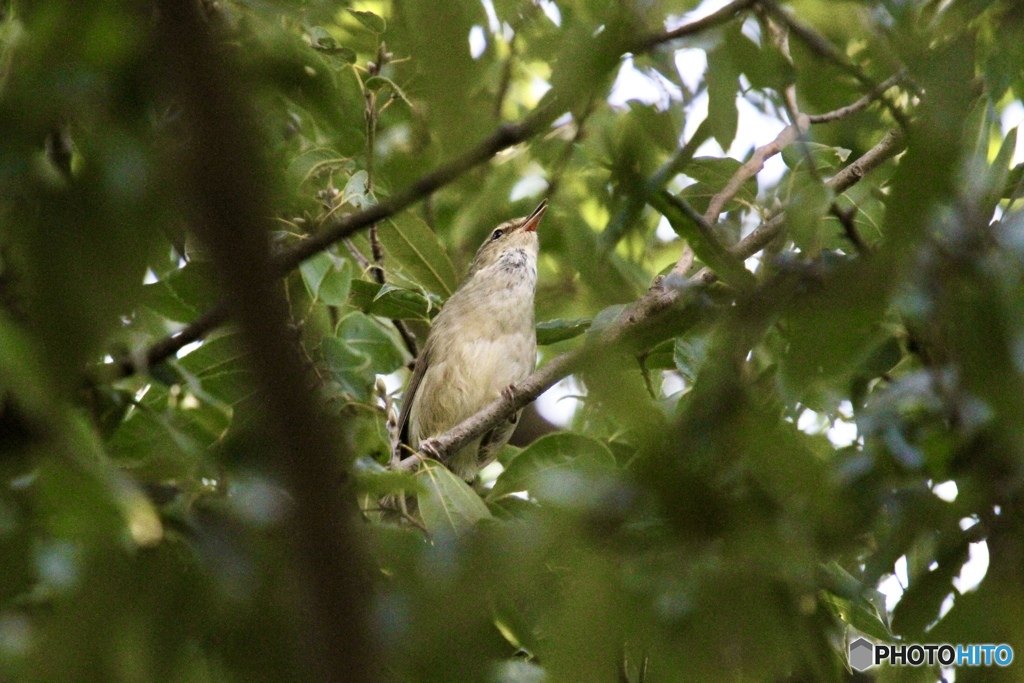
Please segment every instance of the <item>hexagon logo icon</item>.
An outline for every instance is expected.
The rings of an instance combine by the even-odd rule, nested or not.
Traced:
[[[849,643],[849,661],[852,668],[859,672],[861,672],[873,666],[873,657],[874,645],[869,641],[863,638],[859,638]]]

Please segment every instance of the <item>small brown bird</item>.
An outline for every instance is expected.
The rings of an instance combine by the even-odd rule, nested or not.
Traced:
[[[465,279],[445,304],[435,319],[406,390],[397,427],[401,436],[400,443],[430,455],[429,439],[445,432],[498,398],[509,386],[527,377],[535,368],[537,355],[534,316],[534,302],[539,244],[536,230],[548,206],[545,200],[529,216],[506,221],[493,230],[479,249]],[[449,457],[445,464],[459,477],[472,482],[481,468],[493,461],[514,430],[518,415]]]

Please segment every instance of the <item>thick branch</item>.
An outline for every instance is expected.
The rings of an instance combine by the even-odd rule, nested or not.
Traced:
[[[706,268],[689,279],[688,284],[681,287],[670,287],[658,282],[622,316],[618,322],[580,348],[559,355],[526,379],[514,386],[509,393],[433,440],[433,446],[441,458],[457,451],[479,436],[492,429],[532,401],[558,381],[581,367],[586,358],[622,342],[680,303],[684,294],[693,287],[706,286],[717,280],[715,274]],[[838,173],[826,183],[833,192],[840,193],[850,188],[868,173],[896,155],[905,147],[905,137],[899,131],[890,130],[876,146]],[[785,224],[785,213],[780,213],[757,228],[729,250],[737,259],[746,259],[760,251],[780,234]],[[414,456],[401,461],[400,470],[411,471],[417,467],[419,459]]]

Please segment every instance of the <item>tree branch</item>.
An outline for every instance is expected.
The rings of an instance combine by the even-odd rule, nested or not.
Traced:
[[[272,257],[272,266],[278,276],[286,275],[307,259],[326,249],[335,243],[371,225],[394,215],[455,180],[469,170],[486,161],[502,150],[527,140],[553,121],[556,115],[549,109],[537,110],[517,124],[504,124],[475,147],[448,163],[425,175],[404,190],[377,204],[334,220],[319,233]],[[156,342],[142,354],[142,359],[122,359],[116,366],[117,377],[125,377],[157,364],[177,353],[184,346],[202,338],[213,329],[227,320],[227,307],[221,302],[176,333]]]
[[[887,79],[870,92],[852,104],[826,113],[808,115],[809,123],[814,124],[830,123],[846,118],[865,109],[871,104],[881,98],[886,91],[905,80],[905,73],[901,71]]]
[[[517,411],[533,401],[558,381],[579,369],[590,355],[602,352],[630,338],[635,332],[652,326],[656,319],[682,303],[684,308],[678,311],[678,318],[685,318],[687,302],[694,300],[690,295],[695,287],[706,287],[718,278],[706,267],[679,286],[671,286],[672,276],[656,283],[615,323],[581,347],[558,356],[483,409],[433,440],[432,444],[442,459],[498,425]],[[869,151],[831,178],[826,184],[833,192],[840,193],[850,188],[870,172],[902,151],[905,145],[905,137],[899,130],[891,130]],[[753,231],[729,250],[736,259],[746,259],[760,251],[781,233],[785,223],[785,213],[780,213]],[[401,461],[399,470],[414,471],[421,459],[414,455]],[[691,325],[696,323],[700,314],[699,304],[693,304],[688,312]]]
[[[270,262],[268,180],[258,152],[258,131],[250,102],[236,85],[240,81],[230,72],[194,2],[159,0],[154,43],[167,88],[181,107],[188,142],[181,169],[176,169],[183,186],[176,188],[191,215],[190,225],[209,250],[217,268],[231,317],[237,322],[245,345],[275,455],[296,502],[291,520],[292,565],[296,574],[306,659],[299,662],[303,675],[321,681],[373,681],[373,645],[368,638],[369,592],[362,566],[363,552],[358,541],[353,500],[339,491],[342,440],[335,437],[319,414],[304,381],[302,362],[287,333],[288,304],[275,286],[276,273]]]
[[[634,53],[645,52],[663,43],[701,32],[708,29],[727,22],[733,18],[740,12],[753,6],[758,0],[735,0],[727,5],[703,18],[688,23],[671,30],[649,35],[639,40],[634,49]]]

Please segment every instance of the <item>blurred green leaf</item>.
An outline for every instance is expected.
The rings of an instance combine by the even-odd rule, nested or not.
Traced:
[[[615,467],[615,458],[605,445],[598,441],[575,433],[558,433],[548,435],[536,441],[517,455],[498,478],[488,495],[488,500],[496,500],[513,493],[532,490],[546,475],[576,470],[585,471],[594,467],[611,469]]]
[[[708,116],[712,126],[712,134],[722,148],[728,150],[735,138],[738,125],[738,112],[736,102],[740,71],[734,62],[728,43],[724,43],[709,52],[707,58],[708,66],[706,74],[709,101],[708,106]]]
[[[373,12],[347,9],[348,13],[357,19],[362,26],[371,31],[378,34],[384,33],[386,29],[386,24],[385,20]]]
[[[370,317],[358,312],[353,312],[346,316],[338,325],[336,338],[343,341],[352,349],[366,356],[372,364],[375,372],[385,374],[392,372],[402,366],[408,360],[395,333]]]
[[[803,142],[799,141],[784,148],[782,152],[782,157],[788,167],[795,171],[809,171],[812,163],[814,169],[823,174],[833,173],[839,170],[847,160],[852,150],[808,141]]]

